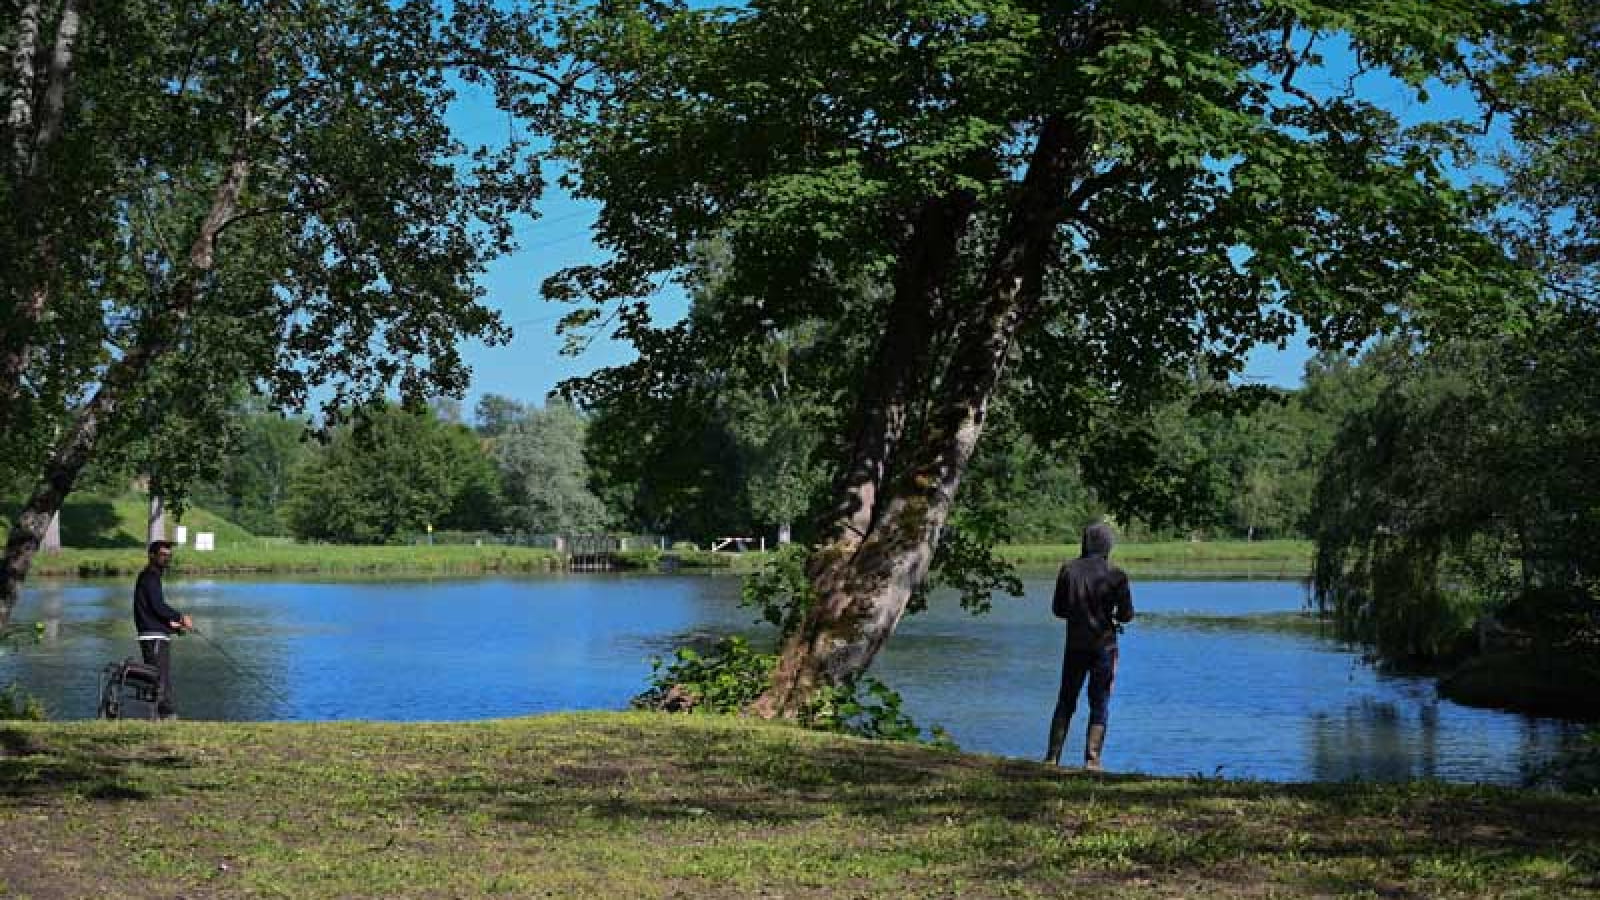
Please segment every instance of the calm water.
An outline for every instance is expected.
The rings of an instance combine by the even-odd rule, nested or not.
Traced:
[[[620,708],[646,684],[650,659],[679,645],[737,632],[771,640],[737,604],[738,581],[717,577],[574,575],[476,580],[337,582],[200,580],[168,582],[169,600],[193,615],[212,643],[195,636],[179,639],[175,657],[176,701],[185,718],[445,720],[512,716],[559,710]],[[1120,770],[1293,780],[1394,779],[1416,777],[1516,783],[1574,730],[1557,721],[1468,708],[1437,698],[1431,680],[1379,674],[1349,649],[1321,636],[1192,618],[1299,610],[1304,590],[1297,582],[1139,581],[1134,590],[1141,616],[1125,635],[1107,746],[1107,766]],[[992,614],[974,618],[940,597],[928,613],[906,619],[873,671],[903,694],[907,710],[923,725],[942,724],[964,749],[1031,757],[1041,754],[1058,678],[1062,631],[1048,611],[1051,578],[1045,572],[1025,581],[1025,599],[997,598]],[[93,716],[98,673],[103,663],[137,653],[129,617],[130,581],[34,583],[14,619],[47,623],[45,639],[0,655],[0,683],[15,681],[45,701],[57,719]],[[1065,756],[1080,755],[1086,707],[1079,710]]]

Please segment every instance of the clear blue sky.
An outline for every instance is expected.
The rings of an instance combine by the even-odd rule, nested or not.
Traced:
[[[589,241],[595,206],[572,199],[552,184],[539,206],[541,218],[522,223],[518,231],[520,251],[495,263],[484,282],[487,303],[500,312],[515,334],[510,344],[490,348],[474,341],[463,347],[463,355],[473,370],[472,383],[463,406],[468,416],[482,394],[493,393],[537,403],[561,380],[630,359],[631,350],[614,342],[597,341],[578,357],[563,356],[554,326],[568,308],[541,300],[539,287],[544,278],[564,267],[600,260],[602,253]],[[1471,115],[1474,108],[1470,96],[1431,84],[1432,101],[1418,104],[1407,88],[1381,76],[1367,75],[1361,79],[1362,90],[1411,121],[1454,115]],[[1250,381],[1285,386],[1297,386],[1310,353],[1301,333],[1283,347],[1263,346],[1251,354],[1245,375]],[[468,143],[501,140],[515,126],[484,97],[468,95],[452,114],[452,125]],[[1304,85],[1316,94],[1330,89],[1351,70],[1348,52],[1332,44],[1326,50],[1331,68]],[[685,301],[669,289],[655,305],[658,318],[672,322],[684,313]]]

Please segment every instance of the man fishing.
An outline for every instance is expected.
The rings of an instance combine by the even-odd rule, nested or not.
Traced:
[[[1090,714],[1085,753],[1085,770],[1101,771],[1110,697],[1118,663],[1117,634],[1122,624],[1131,621],[1135,613],[1127,574],[1108,563],[1114,539],[1110,526],[1095,523],[1083,531],[1081,556],[1063,565],[1058,576],[1052,604],[1055,615],[1066,620],[1066,639],[1059,693],[1050,728],[1046,762],[1058,764],[1081,688],[1087,677]]]
[[[150,542],[147,551],[148,562],[137,578],[134,592],[133,613],[142,657],[145,663],[156,668],[159,673],[157,712],[162,719],[174,718],[170,672],[171,653],[170,646],[172,635],[191,629],[193,625],[191,617],[169,606],[164,599],[162,576],[171,563],[173,543],[163,540]]]

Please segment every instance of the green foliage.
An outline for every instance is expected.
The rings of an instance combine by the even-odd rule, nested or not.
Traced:
[[[688,647],[677,648],[671,663],[653,657],[649,688],[630,702],[635,709],[661,709],[673,696],[690,698],[690,711],[717,714],[741,714],[768,686],[777,655],[755,651],[742,636],[726,637],[704,653]],[[902,698],[878,679],[867,676],[821,690],[799,719],[803,726],[822,731],[854,735],[872,739],[928,743],[955,750],[955,745],[942,729],[935,727],[928,738],[902,708]]]
[[[898,428],[875,496],[886,497],[955,426],[935,421],[944,400],[983,380],[957,356],[989,335],[1012,349],[994,393],[1050,465],[1023,470],[1050,522],[1014,509],[999,526],[1038,533],[1108,508],[1163,524],[1199,523],[1232,533],[1282,536],[1298,529],[1312,481],[1292,423],[1264,418],[1194,433],[1177,413],[1153,428],[1144,415],[1184,397],[1200,374],[1216,385],[1241,372],[1252,347],[1283,341],[1303,326],[1321,347],[1351,346],[1383,332],[1498,326],[1522,277],[1474,221],[1487,199],[1456,184],[1444,165],[1470,127],[1454,120],[1416,122],[1423,80],[1470,86],[1484,65],[1477,52],[1505,36],[1515,5],[1477,1],[1439,13],[1427,4],[1099,5],[937,2],[908,7],[784,0],[730,9],[640,2],[586,7],[567,24],[565,51],[592,66],[592,90],[570,94],[571,106],[537,106],[579,194],[598,201],[607,259],[562,271],[544,284],[547,297],[580,304],[563,328],[579,340],[602,327],[636,346],[638,359],[566,385],[610,422],[593,433],[610,457],[596,468],[618,477],[631,515],[692,531],[729,533],[755,505],[761,435],[728,435],[716,410],[750,390],[781,403],[823,437],[805,465],[848,465],[853,428],[887,419]],[[1017,224],[1036,214],[1052,223],[1053,240],[1029,263],[1015,317],[999,314],[987,275],[1014,258]],[[1063,126],[1067,183],[1046,196],[1025,179],[1045,122]],[[674,279],[714,313],[656,326],[645,300]],[[785,390],[761,394],[769,350],[787,341],[799,351],[784,361]],[[948,211],[957,225],[952,249],[930,242],[919,225],[928,212]],[[1004,452],[979,450],[993,481],[1013,480]],[[932,284],[915,288],[928,260],[951,258]],[[1345,78],[1334,56],[1359,58],[1362,76]],[[1212,464],[1214,442],[1231,458]],[[752,433],[772,424],[750,414]]]
[[[444,122],[454,96],[445,68],[471,68],[472,49],[454,41],[442,6],[427,1],[313,0],[290,8],[224,0],[178,5],[116,0],[103,4],[39,4],[46,47],[65,9],[82,14],[82,35],[66,68],[47,77],[3,80],[7,119],[0,126],[0,294],[0,355],[27,354],[27,371],[0,377],[0,420],[8,437],[0,483],[37,483],[47,460],[59,459],[50,481],[70,487],[87,458],[98,458],[104,471],[146,473],[175,505],[198,483],[244,477],[219,470],[237,448],[233,406],[245,392],[261,391],[274,409],[301,411],[316,397],[330,413],[398,391],[411,400],[464,390],[468,373],[455,343],[464,337],[500,343],[508,334],[476,283],[488,261],[511,247],[511,221],[540,190],[541,180],[523,165],[524,146],[467,146]],[[18,110],[42,116],[59,100],[60,128],[15,120]]]
[[[757,698],[769,682],[776,655],[754,651],[743,637],[734,636],[725,639],[703,654],[689,647],[681,647],[674,652],[674,662],[666,663],[659,657],[653,657],[649,689],[632,700],[632,707],[644,709],[659,709],[674,687],[688,693],[693,699],[692,710],[705,713],[737,714]]]
[[[1383,371],[1383,386],[1370,407],[1348,418],[1317,488],[1316,516],[1318,551],[1315,574],[1319,602],[1334,613],[1348,635],[1375,643],[1387,656],[1432,658],[1452,653],[1477,615],[1494,612],[1547,637],[1545,646],[1586,653],[1600,646],[1600,603],[1595,594],[1600,557],[1590,536],[1600,528],[1600,493],[1589,456],[1600,437],[1600,345],[1594,313],[1557,307],[1540,310],[1526,333],[1493,341],[1453,342],[1417,350],[1389,347],[1363,364]]]
[[[282,512],[288,497],[291,476],[311,450],[307,442],[308,423],[302,419],[267,410],[259,399],[253,399],[236,410],[237,436],[232,449],[218,460],[217,473],[193,486],[190,494],[194,503],[215,511],[257,535],[279,535],[288,533]]]
[[[477,432],[486,437],[496,437],[504,432],[527,415],[528,409],[523,403],[501,395],[489,393],[481,397],[474,410],[474,417]]]
[[[1591,727],[1556,759],[1552,767],[1552,780],[1564,789],[1569,791],[1600,795],[1600,728]]]
[[[810,728],[874,739],[923,743],[950,750],[959,749],[944,729],[936,725],[925,736],[920,726],[904,712],[900,695],[878,679],[869,675],[862,675],[841,683],[827,686],[815,693],[802,714],[801,721]]]
[[[839,417],[819,382],[846,377],[855,359],[825,356],[838,350],[832,336],[840,325],[813,319],[782,330],[775,328],[747,348],[716,348],[724,320],[752,315],[763,304],[760,296],[728,280],[728,246],[712,239],[698,248],[687,278],[693,291],[690,312],[674,340],[703,349],[705,355],[695,369],[665,374],[668,384],[652,383],[664,374],[642,364],[618,367],[584,380],[581,392],[597,413],[588,450],[609,495],[645,528],[704,538],[775,531],[784,536],[796,524],[804,531],[825,490],[827,476],[821,453],[825,435]]]
[[[590,472],[583,452],[587,425],[579,412],[570,405],[556,400],[539,409],[525,411],[521,418],[505,426],[494,439],[491,452],[502,479],[505,506],[504,523],[511,530],[540,534],[602,533],[612,520],[603,502],[589,488]]]
[[[0,689],[0,720],[46,721],[49,717],[46,709],[39,699],[25,693],[15,683]]]
[[[799,626],[814,600],[814,592],[806,571],[806,566],[811,550],[797,543],[778,548],[760,570],[745,577],[741,587],[741,606],[758,611],[762,620],[778,628],[780,634],[786,636]]]
[[[289,525],[298,538],[346,543],[384,543],[407,539],[429,527],[469,530],[492,528],[499,505],[498,476],[475,435],[464,426],[442,423],[430,411],[410,412],[399,407],[381,406],[364,412],[354,425],[337,428],[328,444],[312,455],[293,475],[285,511]]]

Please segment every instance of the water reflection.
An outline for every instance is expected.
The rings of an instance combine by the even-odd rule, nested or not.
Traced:
[[[500,579],[326,582],[201,580],[169,582],[169,594],[210,639],[181,638],[174,657],[180,714],[198,719],[473,719],[582,708],[621,708],[644,687],[652,657],[735,633],[769,645],[774,633],[737,606],[738,582],[727,578],[576,575]],[[1126,633],[1106,752],[1110,767],[1159,773],[1330,780],[1430,777],[1511,782],[1550,755],[1572,728],[1555,722],[1462,707],[1437,698],[1429,680],[1380,674],[1316,630],[1283,626],[1304,603],[1303,588],[1292,582],[1142,582],[1135,586],[1142,617]],[[997,600],[990,616],[971,618],[949,597],[936,597],[929,612],[906,620],[874,671],[904,695],[906,711],[925,725],[940,723],[967,749],[1025,757],[1041,755],[1059,670],[1063,630],[1048,610],[1051,578],[1025,579],[1026,597]],[[100,666],[137,652],[129,619],[131,582],[60,582],[31,584],[16,618],[45,623],[43,639],[0,658],[0,682],[15,680],[43,698],[58,719],[91,716]],[[1069,735],[1069,758],[1081,753],[1084,712]]]

